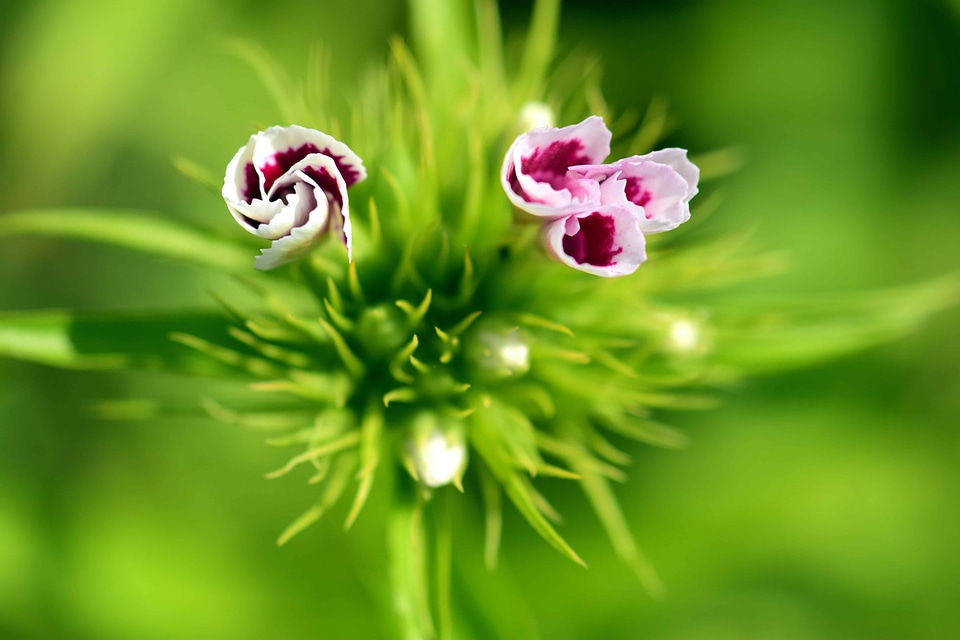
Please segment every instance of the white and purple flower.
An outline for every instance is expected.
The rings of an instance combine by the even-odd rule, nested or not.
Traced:
[[[578,124],[562,128],[542,127],[519,136],[507,152],[501,173],[501,182],[508,197],[516,207],[533,215],[553,219],[565,216],[601,204],[598,181],[584,178],[569,171],[572,166],[597,164],[609,155],[611,134],[599,116],[593,116]]]
[[[347,247],[348,259],[352,259],[351,229],[347,188],[366,178],[366,171],[360,158],[345,144],[322,132],[293,125],[288,127],[273,127],[251,136],[247,144],[239,150],[227,167],[222,194],[231,213],[240,225],[249,232],[272,242],[255,260],[255,267],[266,271],[292,261],[304,253],[325,235],[333,235]]]
[[[689,201],[698,191],[699,169],[688,160],[685,149],[670,148],[601,165],[609,152],[612,135],[599,116],[592,116],[578,124],[562,128],[542,127],[519,136],[506,154],[500,180],[510,201],[519,209],[546,220],[541,231],[547,252],[559,261],[581,271],[605,277],[616,277],[633,273],[646,258],[645,235],[674,229],[690,218]],[[584,158],[595,158],[589,162],[580,162]]]

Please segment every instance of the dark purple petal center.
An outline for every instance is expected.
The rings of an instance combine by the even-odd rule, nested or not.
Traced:
[[[576,165],[589,164],[592,159],[581,153],[584,146],[579,139],[556,141],[543,148],[536,148],[531,155],[521,159],[521,172],[539,182],[549,183],[555,190],[565,189],[568,182],[567,173],[569,167]]]
[[[611,266],[614,262],[613,258],[622,252],[622,248],[617,246],[614,241],[615,233],[615,221],[612,217],[604,216],[598,212],[594,212],[587,216],[579,219],[580,230],[574,235],[564,235],[562,242],[564,252],[579,263],[602,267]]]
[[[262,199],[259,181],[259,177],[253,163],[246,163],[244,170],[244,180],[245,184],[242,196],[245,202],[249,204],[255,199]]]
[[[648,190],[644,190],[642,186],[643,180],[637,177],[626,177],[625,195],[628,200],[639,206],[645,206],[652,198],[652,193]]]
[[[345,183],[348,188],[360,180],[360,172],[351,164],[344,161],[346,155],[336,155],[331,152],[329,148],[325,148],[320,153],[329,157],[333,160]],[[327,193],[332,193],[336,191],[335,189]]]
[[[316,146],[310,143],[307,143],[297,148],[291,148],[284,151],[279,151],[272,156],[268,158],[260,168],[265,180],[264,185],[264,191],[268,192],[276,181],[298,162],[307,156],[313,153],[319,153],[320,151]]]
[[[265,178],[264,190],[268,192],[275,182],[295,165],[310,154],[319,153],[332,159],[341,175],[347,187],[357,182],[360,177],[360,172],[352,165],[344,161],[345,155],[335,155],[327,148],[321,150],[311,143],[307,143],[298,147],[280,151],[268,158],[260,169]],[[327,176],[324,180],[328,183],[332,182],[332,186],[328,189],[326,184],[317,183],[330,194],[337,194],[339,190],[336,185],[336,180],[324,170],[323,174]],[[248,193],[250,188],[250,172],[248,167],[247,175]],[[257,192],[259,198],[259,187],[257,183]]]
[[[303,169],[303,173],[309,177],[331,198],[342,208],[343,206],[342,196],[335,177],[325,168],[308,166]]]
[[[518,195],[529,201],[533,201],[525,192],[520,184],[515,167],[512,167],[509,176],[509,182],[512,190]]]

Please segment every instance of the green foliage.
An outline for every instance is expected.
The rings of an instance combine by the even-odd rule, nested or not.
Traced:
[[[592,111],[611,115],[591,76],[589,63],[577,58],[553,68],[559,2],[538,1],[517,70],[504,63],[496,2],[479,0],[471,13],[464,2],[412,1],[413,42],[392,41],[388,66],[370,74],[354,99],[348,139],[372,170],[368,181],[354,190],[355,261],[346,268],[340,247],[326,247],[298,264],[250,284],[259,306],[247,310],[224,300],[220,312],[83,316],[60,311],[0,315],[1,354],[65,368],[152,368],[187,375],[230,375],[243,378],[265,400],[241,410],[206,401],[210,416],[231,424],[278,427],[269,445],[297,450],[269,479],[310,468],[318,500],[279,535],[281,546],[328,513],[355,487],[345,526],[354,526],[379,482],[394,491],[386,520],[392,605],[404,637],[450,637],[450,515],[436,505],[457,498],[449,487],[432,487],[416,472],[414,426],[427,413],[451,430],[464,429],[475,456],[465,488],[458,477],[451,481],[471,499],[478,483],[485,507],[485,561],[495,567],[502,533],[502,496],[506,496],[537,534],[573,563],[587,564],[558,531],[560,515],[537,488],[542,475],[579,483],[620,558],[654,594],[663,587],[633,538],[610,483],[624,481],[632,458],[607,439],[611,434],[665,447],[683,447],[687,437],[650,419],[658,409],[703,409],[714,405],[718,391],[748,374],[806,366],[906,335],[934,312],[956,302],[958,287],[954,278],[878,294],[780,301],[764,298],[748,304],[722,299],[723,288],[782,270],[780,255],[748,253],[742,235],[651,242],[651,262],[635,277],[606,282],[555,265],[535,250],[534,230],[517,223],[499,184],[499,162],[517,131],[514,117],[525,101],[546,98],[557,112],[576,119]],[[233,274],[248,274],[253,250],[161,217],[94,210],[43,210],[5,213],[0,235],[38,235],[97,241]],[[341,124],[309,87],[297,92],[276,63],[257,45],[232,41],[227,47],[251,66],[286,118],[340,133]],[[619,120],[622,146],[631,152],[653,148],[673,127],[664,104],[655,99],[641,122]],[[712,174],[721,175],[738,162],[734,154],[712,155]],[[210,187],[209,175],[194,164],[179,162],[182,171]],[[274,394],[294,397],[288,411],[268,411]],[[704,218],[715,202],[707,192],[694,218]]]

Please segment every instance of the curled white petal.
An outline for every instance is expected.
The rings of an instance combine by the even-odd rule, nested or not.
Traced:
[[[366,177],[366,171],[359,157],[343,143],[321,132],[293,125],[288,127],[273,127],[252,136],[228,164],[222,194],[233,217],[246,231],[273,243],[254,261],[257,268],[270,269],[291,261],[302,254],[324,235],[333,235],[347,247],[348,259],[352,259],[352,243],[347,188]]]

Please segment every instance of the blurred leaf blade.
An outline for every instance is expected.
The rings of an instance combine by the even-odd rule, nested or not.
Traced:
[[[88,240],[126,248],[175,260],[192,263],[228,272],[251,272],[254,253],[246,247],[170,220],[152,216],[144,212],[123,210],[112,211],[95,209],[66,208],[19,211],[0,215],[0,236],[31,235]]]
[[[717,358],[719,362],[753,372],[772,372],[810,366],[892,341],[907,335],[933,314],[956,304],[960,297],[960,276],[950,276],[894,290],[815,298],[786,303],[780,307],[770,303],[768,308],[784,310],[766,314],[740,325],[734,320],[724,320],[729,326],[718,330]]]

